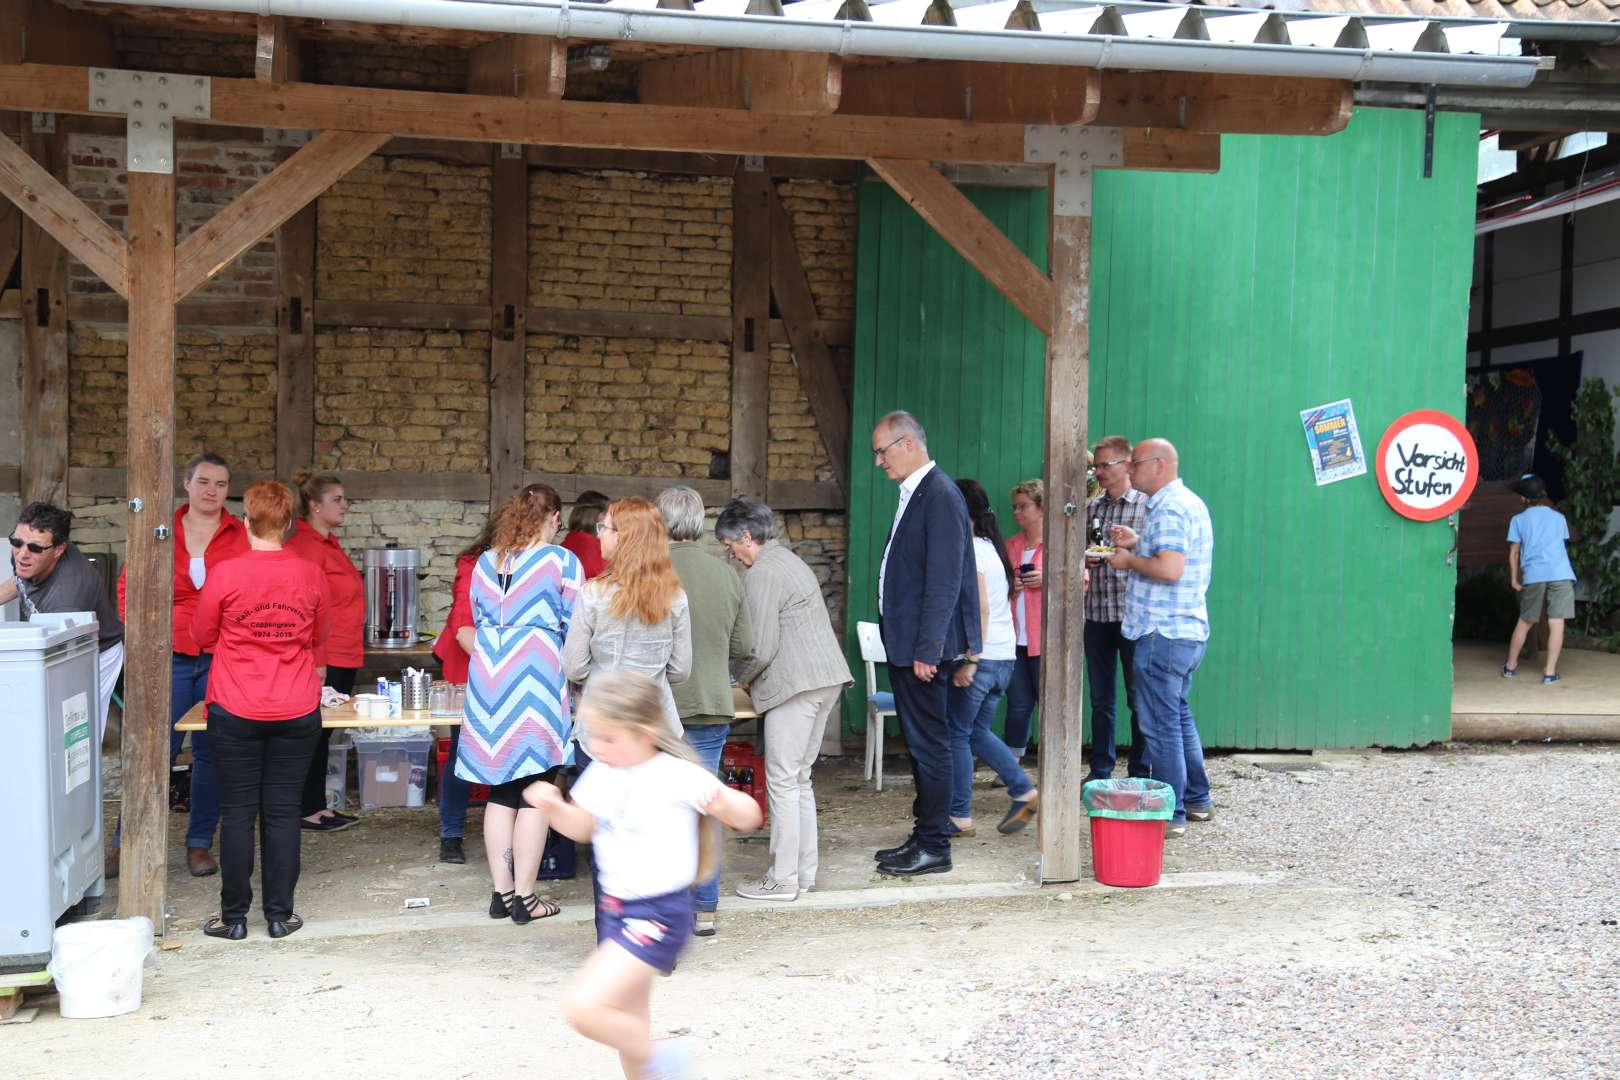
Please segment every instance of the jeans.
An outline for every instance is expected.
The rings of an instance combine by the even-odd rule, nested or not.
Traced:
[[[1205,770],[1202,746],[1188,700],[1192,677],[1205,655],[1205,642],[1171,639],[1152,632],[1136,641],[1134,656],[1141,731],[1145,745],[1145,762],[1152,778],[1169,784],[1175,793],[1174,824],[1185,824],[1187,806],[1200,807],[1211,805],[1211,788]]]
[[[706,717],[683,718],[684,731],[683,739],[698,756],[705,768],[718,776],[723,753],[730,730],[730,723],[696,723]],[[694,891],[696,910],[704,912],[713,912],[717,910],[719,897],[719,872],[718,867],[714,877],[697,886]]]
[[[303,784],[321,728],[320,709],[300,717],[277,721],[244,720],[213,704],[208,709],[208,728],[218,755],[221,813],[220,873],[221,877],[221,917],[228,922],[244,919],[251,908],[255,821],[259,825],[263,910],[267,921],[285,921],[294,911],[294,894],[300,871],[300,802]]]
[[[310,817],[327,809],[326,784],[330,744],[332,729],[322,727],[304,784],[301,799],[301,812],[304,817]],[[352,694],[358,669],[327,666],[324,684],[342,693]]]
[[[1005,720],[1003,742],[1018,757],[1027,751],[1031,727],[1031,719],[1038,704],[1041,690],[1041,659],[1039,655],[1030,655],[1026,647],[1018,645],[1011,678],[1006,689],[1007,711]]]
[[[1089,771],[1096,778],[1110,778],[1117,760],[1116,737],[1116,699],[1119,661],[1123,660],[1126,702],[1130,712],[1131,743],[1128,762],[1128,776],[1139,778],[1147,776],[1137,705],[1137,677],[1133,669],[1134,642],[1124,637],[1118,622],[1094,622],[1087,619],[1083,631],[1084,651],[1090,689],[1092,748]]]
[[[948,715],[948,687],[954,664],[941,664],[932,680],[925,683],[917,678],[911,666],[890,665],[890,678],[901,728],[908,750],[916,793],[912,809],[914,818],[913,837],[923,851],[932,854],[948,854],[950,849],[948,821],[953,782]]]
[[[459,746],[460,725],[451,726],[451,742],[445,768],[441,771],[438,809],[440,829],[439,834],[442,839],[461,839],[464,835],[472,784],[456,775],[455,768]]]
[[[1016,800],[1032,791],[1034,786],[1005,743],[990,730],[990,725],[1014,672],[1016,660],[980,660],[972,684],[965,688],[952,685],[949,690],[949,732],[953,779],[950,816],[964,819],[971,817],[971,793],[974,757],[978,757],[994,770],[1007,786],[1010,795]]]

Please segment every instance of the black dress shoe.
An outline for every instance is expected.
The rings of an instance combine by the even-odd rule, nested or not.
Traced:
[[[949,852],[934,854],[919,849],[906,858],[892,861],[879,863],[878,871],[881,875],[906,877],[949,872],[953,869]]]
[[[876,850],[874,857],[878,862],[886,862],[909,857],[919,849],[919,842],[914,834],[907,838],[905,842],[899,846]]]
[[[439,862],[450,864],[465,864],[466,860],[463,845],[463,838],[457,837],[451,838],[441,838],[439,856]]]
[[[268,936],[274,939],[278,939],[286,937],[302,928],[304,924],[303,918],[296,914],[291,914],[284,920],[268,920]]]

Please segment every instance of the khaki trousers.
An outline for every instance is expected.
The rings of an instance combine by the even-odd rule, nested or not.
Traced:
[[[840,699],[842,687],[837,685],[800,693],[765,713],[765,763],[770,824],[770,848],[773,878],[783,885],[805,889],[814,885],[818,868],[818,838],[815,801],[811,775],[831,712]]]

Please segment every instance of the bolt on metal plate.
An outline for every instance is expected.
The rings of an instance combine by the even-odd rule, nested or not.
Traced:
[[[206,77],[100,68],[89,70],[89,105],[93,112],[119,114],[127,116],[126,169],[133,172],[172,174],[175,170],[174,126],[177,122],[205,120],[211,118],[211,80]]]

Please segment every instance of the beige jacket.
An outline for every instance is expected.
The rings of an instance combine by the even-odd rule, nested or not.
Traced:
[[[816,575],[799,557],[773,540],[765,544],[744,579],[750,617],[754,632],[754,655],[733,665],[733,675],[748,686],[754,708],[762,714],[798,694],[827,687],[852,685],[852,675],[830,620]]]

